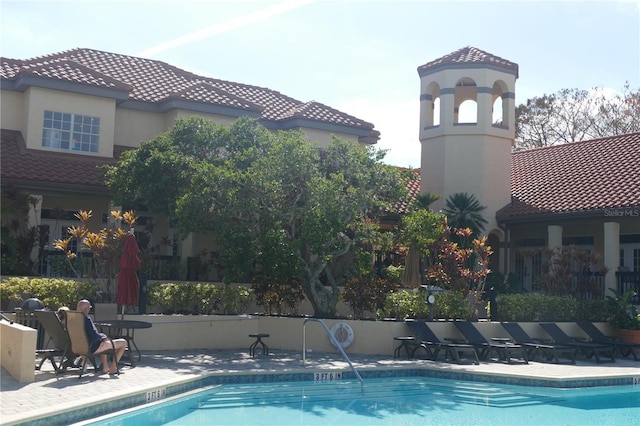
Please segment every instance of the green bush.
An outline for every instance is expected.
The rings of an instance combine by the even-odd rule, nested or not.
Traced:
[[[398,266],[390,265],[385,267],[383,271],[383,278],[386,278],[390,283],[397,284],[401,284],[403,275],[404,273],[405,267],[404,265]]]
[[[252,299],[252,291],[244,286],[234,286],[226,284],[221,287],[222,301],[222,314],[239,314],[245,311]]]
[[[466,297],[461,292],[443,292],[435,294],[434,315],[434,319],[448,319],[452,320],[459,319],[470,321],[472,317],[472,310]]]
[[[579,306],[578,315],[576,320],[580,321],[605,322],[609,320],[607,313],[607,301],[603,299],[598,299],[594,300],[579,300]]]
[[[576,321],[580,320],[597,321],[606,321],[606,300],[578,300],[570,296],[550,296],[534,293],[527,294],[500,294],[498,302],[498,319],[502,321],[519,321],[524,322],[547,321]]]
[[[398,320],[403,320],[408,318],[425,319],[428,317],[428,306],[424,292],[416,290],[402,290],[394,291],[388,294],[384,302],[383,308],[377,311],[377,318],[394,318]]]
[[[498,321],[519,321],[524,322],[547,321],[577,321],[582,320],[599,322],[608,321],[608,309],[606,300],[578,300],[569,296],[548,296],[536,293],[500,294],[498,301]],[[379,310],[377,314],[378,318],[395,318],[400,321],[407,318],[424,319],[429,317],[429,310],[424,292],[415,290],[401,290],[389,294],[383,308]],[[433,319],[455,319],[470,320],[472,316],[468,301],[460,292],[444,292],[435,294],[436,300],[433,309]]]
[[[245,311],[251,300],[252,291],[242,286],[218,285],[207,283],[149,283],[148,288],[148,306],[157,307],[160,313],[169,314],[237,314]]]
[[[82,281],[66,280],[58,278],[43,278],[11,277],[0,282],[0,293],[2,300],[14,306],[20,307],[25,299],[35,297],[42,301],[46,308],[52,310],[56,310],[60,307],[65,306],[75,310],[76,305],[79,300],[87,298],[95,301],[97,297],[98,286],[92,283]]]
[[[378,318],[394,318],[398,320],[403,320],[409,318],[419,319],[423,320],[429,318],[429,306],[426,299],[426,294],[422,291],[416,289],[412,290],[401,290],[390,293],[385,300],[384,307],[378,311]],[[467,299],[460,292],[443,292],[435,294],[435,302],[433,306],[433,319],[455,319],[470,320],[472,313]]]

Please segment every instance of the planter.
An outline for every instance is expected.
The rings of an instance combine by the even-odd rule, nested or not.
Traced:
[[[623,342],[636,344],[640,346],[640,329],[616,329],[616,334],[619,340]],[[636,348],[636,353],[640,353],[640,349]]]

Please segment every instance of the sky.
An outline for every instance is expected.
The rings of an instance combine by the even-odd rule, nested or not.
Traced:
[[[533,97],[554,93],[565,88],[589,89],[597,86],[618,93],[627,82],[633,90],[640,88],[640,0],[598,1],[539,1],[317,0],[233,1],[215,0],[107,0],[56,1],[0,0],[0,55],[7,58],[26,59],[80,47],[159,60],[203,76],[269,88],[303,102],[317,101],[374,124],[381,136],[377,146],[387,151],[385,163],[403,167],[420,167],[420,143],[418,139],[420,82],[416,68],[466,46],[472,46],[519,64],[519,77],[516,83],[516,106]]]

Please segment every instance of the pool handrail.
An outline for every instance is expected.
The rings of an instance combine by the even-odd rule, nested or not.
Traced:
[[[306,361],[306,323],[309,321],[317,322],[322,325],[334,346],[340,351],[342,355],[349,365],[351,369],[360,382],[362,391],[364,391],[364,383],[363,379],[347,355],[344,351],[341,345],[337,341],[324,321],[324,320],[316,318],[306,318],[303,323],[303,344],[302,363],[304,364]]]

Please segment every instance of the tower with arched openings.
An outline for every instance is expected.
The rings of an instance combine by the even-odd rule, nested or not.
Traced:
[[[445,199],[450,195],[459,192],[473,194],[486,209],[482,214],[488,222],[483,233],[489,235],[489,243],[494,249],[494,261],[500,260],[499,247],[504,238],[496,223],[495,212],[510,202],[510,158],[515,136],[515,83],[518,76],[518,65],[514,63],[471,46],[468,46],[418,67],[421,84],[420,101],[421,181],[421,192],[429,192],[442,197],[431,206],[436,212],[443,207]]]

